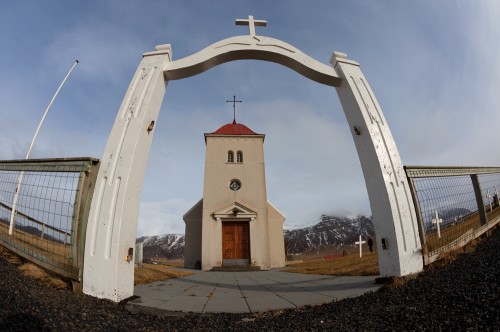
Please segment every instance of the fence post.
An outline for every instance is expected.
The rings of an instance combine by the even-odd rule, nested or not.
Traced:
[[[79,263],[78,257],[79,243],[78,239],[80,232],[79,228],[80,220],[80,214],[82,199],[83,187],[85,183],[87,173],[85,169],[79,172],[79,178],[73,206],[73,214],[71,232],[71,239],[70,256],[71,262],[73,266],[79,268],[78,261]]]
[[[98,159],[91,159],[86,165],[86,167],[80,171],[76,194],[75,196],[73,208],[73,218],[71,236],[71,255],[70,255],[72,264],[78,271],[78,280],[72,280],[73,292],[82,292],[82,280],[84,265],[84,254],[86,229],[92,196],[96,178],[100,163]]]
[[[418,223],[419,233],[422,249],[424,255],[427,254],[426,236],[423,218],[422,215],[420,205],[417,194],[413,178],[407,177],[408,179],[409,186],[414,204],[417,219]],[[405,173],[406,171],[406,166],[405,168]]]
[[[482,195],[479,181],[478,176],[477,174],[471,174],[471,178],[474,190],[480,218],[481,225],[485,225],[487,223],[487,219]]]
[[[135,244],[135,259],[134,261],[136,266],[141,267],[143,266],[143,248],[144,242],[140,242]]]
[[[86,233],[91,203],[98,172],[100,167],[100,161],[96,159],[90,164],[90,168],[82,175],[85,179],[81,187],[79,187],[81,198],[78,208],[78,212],[77,233],[75,237],[75,244],[77,255],[76,259],[77,259],[76,265],[79,270],[79,280],[81,283],[83,276]],[[80,284],[78,290],[81,291],[82,284]]]

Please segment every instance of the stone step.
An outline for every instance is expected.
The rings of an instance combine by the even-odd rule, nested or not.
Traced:
[[[243,265],[235,265],[233,266],[228,266],[214,267],[209,271],[220,272],[244,272],[257,271],[261,271],[261,268],[257,266]]]

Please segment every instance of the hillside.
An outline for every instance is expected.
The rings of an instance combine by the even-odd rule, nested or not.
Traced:
[[[295,255],[317,251],[321,248],[328,247],[334,248],[340,250],[345,246],[353,246],[355,242],[359,240],[361,234],[365,240],[368,236],[374,239],[375,235],[372,219],[371,217],[359,216],[353,218],[322,215],[318,224],[309,227],[292,230],[285,230],[285,242],[286,250],[288,255]]]
[[[185,243],[185,239],[184,235],[178,234],[164,234],[166,235],[152,236],[145,236],[141,237],[136,240],[137,243],[143,242],[143,258],[156,258],[158,257],[170,259],[176,259],[183,258],[184,252]]]

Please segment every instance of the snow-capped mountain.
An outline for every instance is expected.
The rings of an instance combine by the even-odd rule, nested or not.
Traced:
[[[164,234],[166,235],[154,236],[145,236],[141,237],[136,240],[137,243],[143,242],[143,257],[146,258],[165,257],[163,258],[172,259],[183,258],[184,253],[185,239],[184,235],[180,234]]]
[[[353,218],[322,215],[318,224],[309,227],[292,230],[285,230],[284,234],[286,251],[288,255],[293,255],[315,251],[321,247],[328,246],[340,248],[345,245],[353,245],[359,238],[359,236],[375,238],[374,226],[371,217],[359,216]]]

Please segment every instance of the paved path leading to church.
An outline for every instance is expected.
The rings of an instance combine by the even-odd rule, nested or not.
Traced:
[[[133,293],[141,298],[128,302],[135,306],[151,307],[166,310],[199,313],[242,313],[257,312],[322,304],[350,297],[355,297],[371,291],[376,291],[383,285],[375,284],[375,276],[361,276],[355,277],[311,275],[282,272],[277,270],[252,272],[210,272],[194,271],[194,275],[136,286]]]

